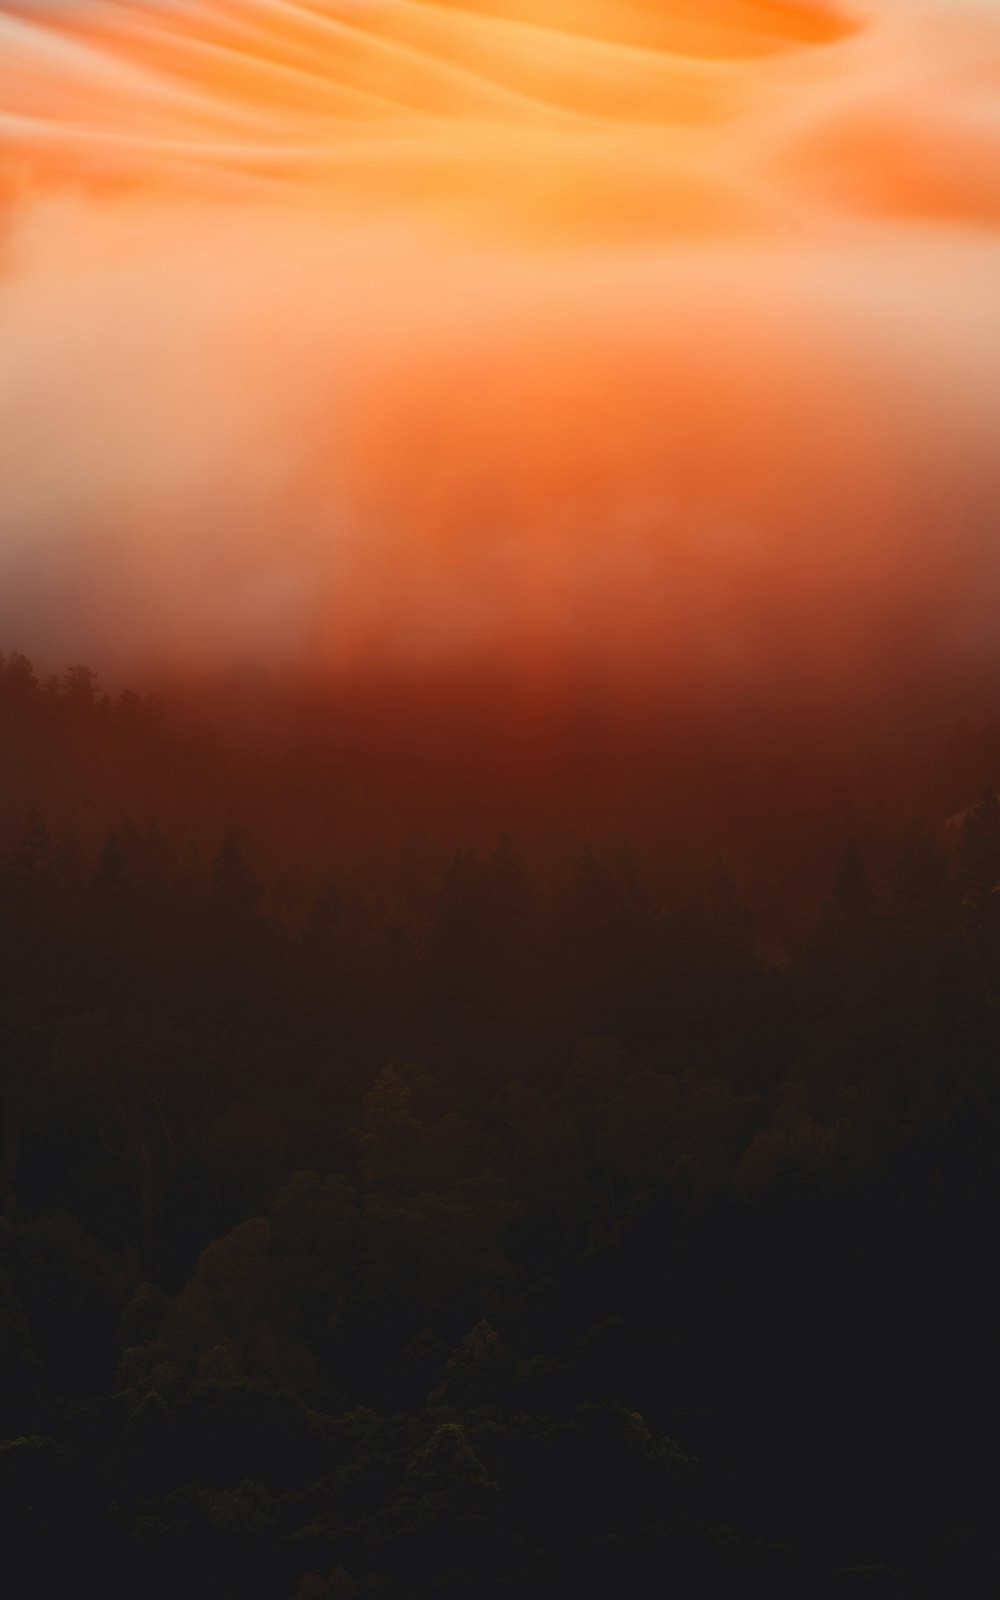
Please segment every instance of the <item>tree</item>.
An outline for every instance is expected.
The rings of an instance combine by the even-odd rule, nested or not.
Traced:
[[[50,1054],[49,1042],[33,1008],[24,1002],[0,1000],[0,1113],[2,1117],[2,1144],[0,1148],[0,1205],[7,1215],[15,1214],[18,1203],[18,1180],[21,1149],[27,1115],[42,1093]]]
[[[263,896],[263,888],[252,868],[238,833],[232,828],[226,832],[212,861],[209,875],[211,902],[222,920],[238,927],[244,926],[256,918]]]
[[[891,859],[886,876],[884,903],[885,912],[894,933],[908,944],[925,948],[943,940],[951,928],[953,876],[951,862],[940,840],[926,823],[918,819],[909,828]]]
[[[77,716],[85,715],[93,709],[97,703],[99,691],[98,675],[91,669],[81,664],[67,670],[62,679],[60,686],[62,703],[71,714]]]
[[[82,1089],[91,1098],[97,1136],[106,1153],[122,1165],[139,1207],[139,1236],[145,1258],[154,1261],[160,1248],[166,1209],[182,1171],[194,1153],[199,1135],[219,1102],[225,1083],[213,1046],[187,1029],[162,1019],[98,1012],[71,1020],[60,1028],[53,1071],[65,1082]]]
[[[968,904],[975,909],[981,909],[996,893],[1000,885],[1000,800],[992,787],[988,787],[978,805],[968,812],[962,824],[959,853],[959,868],[961,884]]]

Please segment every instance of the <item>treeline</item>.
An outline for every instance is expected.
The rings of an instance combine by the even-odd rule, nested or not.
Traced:
[[[415,672],[408,678],[326,679],[276,672],[207,681],[160,681],[160,693],[109,692],[86,666],[45,678],[21,654],[0,655],[0,848],[13,844],[31,807],[42,811],[55,831],[71,831],[91,851],[122,822],[159,826],[177,845],[194,838],[209,852],[231,824],[252,838],[257,862],[272,875],[293,870],[309,878],[330,859],[352,872],[398,850],[418,832],[443,855],[462,843],[487,850],[498,835],[511,833],[535,865],[564,867],[585,841],[627,835],[658,875],[683,869],[693,853],[724,858],[742,881],[808,909],[821,894],[837,847],[854,836],[881,861],[905,815],[947,819],[1000,779],[1000,731],[995,723],[950,723],[934,705],[872,710],[869,722],[799,709],[782,721],[772,712],[755,719],[746,707],[701,707],[651,696],[644,705],[609,693],[536,704],[524,687],[514,696],[501,683]]]
[[[871,861],[847,844],[811,917],[748,899],[718,866],[664,876],[623,845],[587,845],[543,861],[508,840],[450,851],[415,836],[353,871],[332,840],[311,873],[275,867],[236,831],[201,837],[119,820],[101,836],[28,812],[0,859],[0,1081],[3,1145],[0,1263],[0,1462],[8,1561],[45,1594],[70,1589],[87,1572],[105,1593],[311,1600],[340,1596],[543,1596],[675,1586],[680,1593],[989,1593],[997,1575],[990,1480],[982,1459],[996,1420],[994,1291],[1000,1025],[1000,804],[992,790],[946,829],[912,822]],[[128,740],[96,689],[81,717]],[[69,683],[26,691],[68,720]]]

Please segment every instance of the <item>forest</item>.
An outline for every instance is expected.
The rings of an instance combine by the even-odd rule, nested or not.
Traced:
[[[85,667],[44,679],[17,653],[0,657],[0,1476],[7,1565],[36,1593],[234,1600],[401,1600],[594,1594],[987,1595],[999,1582],[991,1463],[997,1422],[995,1283],[1000,1093],[1000,737],[989,725],[917,750],[891,784],[869,767],[867,802],[816,808],[792,785],[766,839],[762,803],[741,849],[733,791],[719,797],[727,850],[685,831],[681,811],[639,828],[502,824],[504,793],[468,827],[407,802],[391,763],[360,785],[309,712],[281,738],[256,726],[252,697],[228,728],[141,692],[108,693]]]

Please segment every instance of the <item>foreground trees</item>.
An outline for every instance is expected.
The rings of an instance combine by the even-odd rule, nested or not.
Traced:
[[[327,857],[296,879],[225,828],[203,843],[118,816],[90,840],[25,809],[0,860],[0,1098],[4,1122],[0,1276],[0,1474],[9,1554],[46,1594],[71,1590],[88,1569],[109,1595],[273,1597],[572,1594],[674,1586],[681,1593],[988,1593],[995,1580],[993,1508],[980,1445],[996,1421],[992,1263],[998,1219],[1000,806],[991,791],[949,830],[903,821],[874,856],[848,845],[813,910],[743,896],[721,870],[691,871],[672,884],[619,844],[578,847],[551,861],[507,840],[490,849],[408,848],[338,874]],[[96,688],[79,716],[98,716]]]

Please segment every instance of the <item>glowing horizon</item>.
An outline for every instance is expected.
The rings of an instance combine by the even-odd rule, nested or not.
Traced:
[[[0,471],[0,627],[5,645],[132,671],[289,663],[309,672],[492,671],[530,693],[644,691],[683,683],[710,696],[853,695],[874,682],[941,671],[992,692],[1000,676],[991,620],[1000,488],[992,431],[1000,400],[1000,119],[1000,7],[982,1],[821,5],[772,0],[450,5],[400,1],[53,4],[0,6]]]

